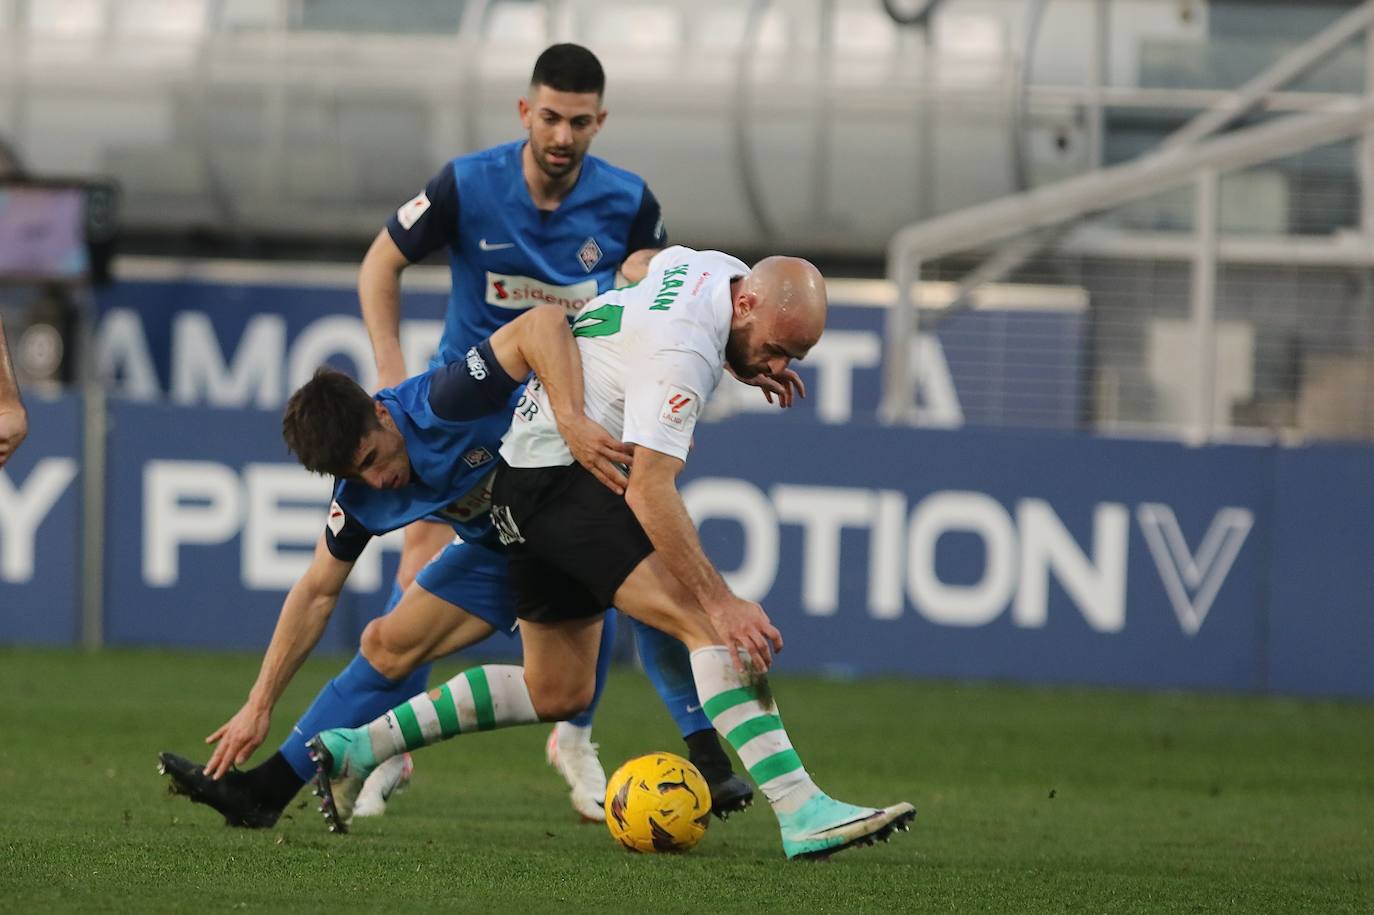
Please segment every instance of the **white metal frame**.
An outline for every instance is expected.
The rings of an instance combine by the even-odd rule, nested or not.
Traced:
[[[1296,253],[1344,263],[1374,250],[1374,0],[1367,0],[1177,131],[1158,150],[1135,161],[1102,169],[908,226],[896,233],[887,247],[888,274],[898,293],[887,319],[880,418],[887,423],[917,424],[915,367],[909,341],[918,330],[920,303],[915,299],[922,263],[960,251],[975,250],[1011,240],[965,277],[952,307],[958,307],[979,284],[997,280],[1050,242],[1059,242],[1066,223],[1192,181],[1196,189],[1194,234],[1187,243],[1193,264],[1192,316],[1197,330],[1196,363],[1201,390],[1187,438],[1195,443],[1212,437],[1210,382],[1215,370],[1214,311],[1216,262],[1223,252],[1238,253],[1217,233],[1217,185],[1219,173],[1272,160],[1354,136],[1362,136],[1359,164],[1362,187],[1361,241],[1352,246],[1350,239],[1308,240]],[[1366,35],[1366,95],[1326,103],[1322,108],[1204,139],[1267,100],[1271,93],[1304,73],[1362,32]],[[1111,247],[1114,256],[1129,256],[1129,249],[1117,240]],[[1107,34],[1105,10],[1099,10],[1098,37]],[[1291,248],[1260,244],[1259,248],[1284,256]],[[1080,237],[1071,244],[1081,251],[1093,245]]]

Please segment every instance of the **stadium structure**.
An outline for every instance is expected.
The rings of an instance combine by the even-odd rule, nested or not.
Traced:
[[[1272,875],[1275,895],[1248,896],[1218,864],[1179,898],[1208,911],[1228,886],[1254,911],[1368,911],[1370,842],[1367,761],[1333,735],[1369,730],[1374,619],[1363,575],[1374,546],[1374,2],[1268,0],[455,0],[0,0],[0,314],[28,409],[30,436],[0,472],[0,647],[0,705],[25,705],[27,670],[159,670],[169,684],[225,664],[246,686],[286,593],[308,563],[329,501],[329,483],[295,466],[279,440],[282,405],[321,363],[377,383],[356,289],[358,263],[377,229],[450,157],[521,137],[515,107],[537,53],[555,41],[581,42],[606,64],[608,119],[593,153],[643,175],[663,206],[671,242],[757,259],[776,252],[809,256],[826,273],[832,314],[822,341],[797,367],[808,397],[784,413],[729,378],[716,394],[680,484],[707,551],[737,594],[762,603],[788,640],[777,669],[823,695],[849,689],[951,704],[972,716],[1001,703],[1030,717],[1063,700],[1062,731],[1095,748],[1096,702],[1115,701],[1153,749],[1174,701],[1241,733],[1252,714],[1300,756],[1274,765],[1283,795],[1249,799],[1276,824],[1236,872]],[[1026,895],[1037,865],[1027,833],[1004,896],[966,897],[959,862],[914,909],[1164,911],[1181,863],[1164,831],[1149,855],[1120,845],[1094,866],[1115,874],[1138,854],[1159,863],[1143,884],[1072,882],[1066,897]],[[393,533],[363,555],[320,646],[346,655],[385,603],[401,542]],[[440,258],[407,270],[400,339],[411,371],[423,370],[441,334],[450,272]],[[1313,803],[1331,816],[1287,849],[1316,871],[1277,864],[1305,765],[1342,791]],[[1198,729],[1204,794],[1264,742],[1213,743]],[[53,872],[39,881],[19,858],[9,866],[32,903],[90,905]],[[991,850],[951,814],[932,858],[942,865]],[[866,737],[833,709],[822,725],[877,753],[891,724],[873,712]],[[990,781],[938,790],[934,809],[977,789],[1022,811]],[[684,874],[710,881],[714,826]],[[1254,824],[1195,817],[1223,845]],[[1071,837],[1054,832],[1048,853],[1058,866],[1075,860]],[[900,869],[921,859],[895,845],[874,857]],[[636,676],[628,636],[618,646],[625,693]],[[998,748],[955,748],[995,771]],[[1137,759],[1132,784],[1169,779]],[[155,752],[165,736],[147,721],[140,738]],[[66,833],[42,839],[69,852],[81,843]],[[865,896],[852,910],[884,910],[884,898]],[[1073,828],[1102,838],[1088,813]]]

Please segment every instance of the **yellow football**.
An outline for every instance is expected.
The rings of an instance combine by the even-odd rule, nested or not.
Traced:
[[[628,849],[646,853],[687,851],[697,844],[707,829],[711,807],[710,790],[704,778],[689,760],[670,753],[653,753],[627,760],[610,778],[605,801],[606,823],[613,837]]]

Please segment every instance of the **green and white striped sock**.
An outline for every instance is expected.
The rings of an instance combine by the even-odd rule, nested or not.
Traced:
[[[369,737],[376,762],[465,733],[533,723],[539,720],[531,701],[523,677],[523,667],[510,665],[485,665],[464,671],[436,688],[416,696],[362,727]]]
[[[697,690],[704,711],[714,726],[736,750],[752,778],[767,798],[775,813],[792,813],[820,790],[806,771],[784,728],[776,707],[764,684],[761,697],[759,688],[746,682],[732,664],[728,649],[723,646],[709,646],[691,652],[691,665]]]

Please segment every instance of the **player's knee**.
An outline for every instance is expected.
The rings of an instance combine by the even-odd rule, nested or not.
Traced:
[[[361,653],[371,666],[387,679],[400,679],[410,674],[418,665],[420,658],[417,646],[407,645],[395,638],[387,623],[388,617],[380,617],[370,622],[363,631],[360,643]]]
[[[552,696],[544,697],[534,706],[539,719],[546,722],[566,721],[576,717],[584,712],[591,703],[591,694],[582,698],[563,696]]]
[[[532,683],[527,681],[531,702],[540,720],[548,722],[569,720],[579,715],[589,707],[595,695],[595,684],[541,683],[537,681]]]

